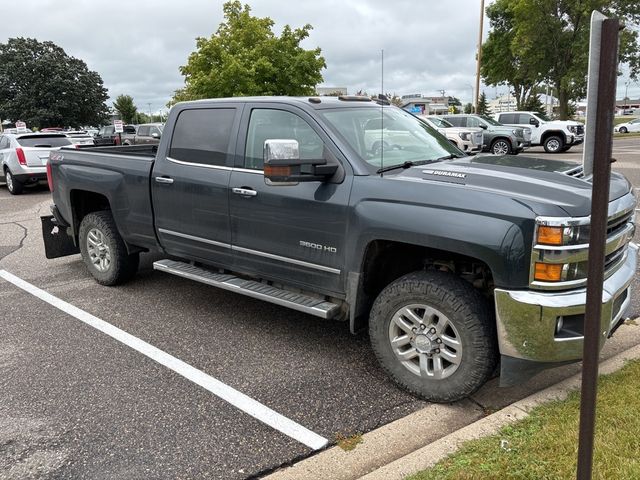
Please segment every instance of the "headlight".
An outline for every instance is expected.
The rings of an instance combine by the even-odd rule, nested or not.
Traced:
[[[465,141],[469,141],[471,137],[471,133],[469,132],[460,132],[459,135],[461,139]]]
[[[567,127],[568,131],[569,131],[575,134],[577,131],[576,126],[574,125],[568,125]]]
[[[539,249],[544,250],[544,246],[559,247],[584,246],[585,250],[588,246],[590,233],[590,224],[582,224],[567,226],[552,226],[539,224],[537,227],[535,242]],[[543,282],[563,282],[586,279],[588,263],[587,261],[577,261],[566,263],[555,263],[544,256],[540,256],[534,264],[533,280]],[[557,248],[553,251],[558,251],[563,250],[562,248]]]
[[[536,243],[542,245],[564,246],[585,244],[589,243],[590,225],[560,226],[551,226],[539,225],[537,232]]]

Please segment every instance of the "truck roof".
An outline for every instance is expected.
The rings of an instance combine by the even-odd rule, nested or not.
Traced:
[[[310,106],[315,109],[338,108],[347,106],[352,107],[365,107],[380,106],[377,102],[365,96],[342,95],[338,97],[322,96],[289,97],[291,96],[267,96],[245,97],[235,97],[208,99],[197,100],[177,103],[176,106],[182,106],[209,104],[213,105],[217,103],[283,103]]]

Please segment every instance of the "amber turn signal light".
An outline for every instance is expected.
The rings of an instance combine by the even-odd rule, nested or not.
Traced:
[[[535,270],[534,279],[540,281],[560,281],[561,279],[563,264],[549,264],[536,262],[535,266]]]
[[[557,245],[559,246],[563,244],[563,227],[538,226],[538,234],[537,243],[541,244],[552,245]]]
[[[286,177],[291,176],[291,166],[278,166],[264,165],[264,175],[268,177]]]

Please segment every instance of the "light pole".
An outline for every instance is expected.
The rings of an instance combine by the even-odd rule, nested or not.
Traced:
[[[153,122],[153,118],[151,110],[151,103],[149,102],[146,104],[148,105],[149,113],[149,122],[151,123]]]
[[[479,93],[480,85],[480,70],[481,66],[482,46],[483,27],[484,11],[484,0],[481,0],[481,4],[479,24],[478,46],[477,53],[476,85],[475,88],[475,112],[479,111],[478,110]]]

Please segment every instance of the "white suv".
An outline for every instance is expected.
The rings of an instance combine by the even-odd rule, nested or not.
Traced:
[[[547,153],[557,153],[567,151],[573,146],[583,143],[584,139],[584,124],[573,121],[550,120],[545,115],[538,112],[524,111],[517,111],[513,112],[503,112],[495,115],[495,119],[499,122],[504,124],[531,128],[532,133],[531,142],[531,146],[542,145]]]

